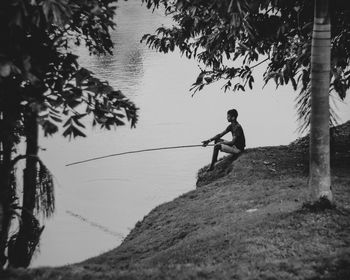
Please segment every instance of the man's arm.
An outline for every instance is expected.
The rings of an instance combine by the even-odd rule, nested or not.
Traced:
[[[208,145],[211,142],[215,140],[217,140],[221,138],[221,137],[225,135],[230,131],[230,127],[228,126],[224,131],[207,140],[203,141],[202,142],[204,147]]]

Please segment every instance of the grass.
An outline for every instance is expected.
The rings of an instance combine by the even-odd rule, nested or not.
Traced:
[[[249,149],[237,159],[230,157],[223,158],[211,172],[206,172],[207,166],[198,171],[197,189],[187,193],[170,202],[160,205],[154,209],[138,223],[119,247],[106,253],[78,264],[55,268],[43,268],[28,270],[8,270],[1,275],[2,279],[267,279],[350,279],[350,122],[332,130],[332,149],[331,153],[332,183],[335,206],[311,205],[307,203],[308,139],[303,137],[287,146],[267,147]]]

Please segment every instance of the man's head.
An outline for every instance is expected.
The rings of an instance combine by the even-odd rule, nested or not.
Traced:
[[[228,121],[233,121],[237,119],[238,115],[238,114],[237,110],[233,109],[229,110],[227,112],[227,117]]]

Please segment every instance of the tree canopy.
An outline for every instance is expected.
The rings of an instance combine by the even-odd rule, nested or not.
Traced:
[[[6,91],[1,96],[1,104],[11,103],[11,109],[19,114],[15,119],[22,120],[21,114],[29,108],[39,114],[45,134],[53,134],[58,130],[57,123],[61,121],[62,114],[69,117],[65,125],[64,136],[83,136],[81,129],[83,125],[79,120],[84,116],[89,114],[93,115],[94,123],[106,128],[124,124],[124,115],[130,120],[133,127],[137,120],[136,107],[119,91],[113,89],[108,83],[97,78],[88,70],[80,67],[77,61],[78,57],[72,52],[72,39],[76,45],[85,44],[91,54],[101,54],[112,53],[113,44],[109,32],[114,26],[113,17],[115,7],[111,6],[112,0],[95,1],[77,0],[73,1],[59,0],[39,0],[35,1],[17,0],[15,1],[1,1],[0,8],[0,32],[3,42],[0,47],[0,81],[3,89],[6,84]]]
[[[189,58],[195,58],[204,65],[199,74],[192,88],[195,92],[207,85],[219,80],[225,80],[223,88],[227,90],[244,91],[247,87],[252,88],[254,83],[254,69],[264,62],[268,63],[263,75],[265,83],[272,79],[277,86],[289,84],[300,93],[297,101],[300,118],[306,121],[301,129],[305,129],[309,123],[310,107],[310,67],[311,41],[314,10],[313,1],[301,0],[217,0],[210,1],[202,0],[189,1],[185,0],[143,0],[149,8],[158,8],[163,5],[167,14],[173,17],[175,25],[169,28],[159,27],[155,34],[147,34],[142,38],[149,46],[165,53],[178,48],[182,54]],[[346,97],[346,92],[350,86],[350,73],[349,69],[350,49],[350,5],[348,1],[342,0],[333,0],[330,5],[330,12],[332,25],[331,76],[331,83],[330,92],[334,92],[342,99]]]

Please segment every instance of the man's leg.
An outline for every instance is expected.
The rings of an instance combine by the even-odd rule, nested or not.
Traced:
[[[222,149],[219,149],[223,152],[236,155],[241,153],[242,151],[235,146],[236,145],[231,146],[223,144],[221,144],[220,147]]]
[[[211,164],[208,170],[213,170],[216,162],[217,162],[219,152],[221,148],[221,145],[217,145],[219,146],[214,146],[212,158]],[[222,139],[218,139],[220,140],[216,140],[215,143],[216,144],[223,141]]]
[[[208,170],[213,170],[216,162],[217,162],[218,154],[219,154],[220,146],[214,146],[214,148],[212,158],[211,164]]]
[[[219,151],[220,151],[238,156],[242,151],[235,146],[236,145],[230,146],[224,144],[220,144],[222,145],[214,146],[214,148],[211,165],[210,166],[208,170],[210,171],[214,169],[215,163],[217,162]],[[220,142],[221,141],[217,141],[216,143]]]

